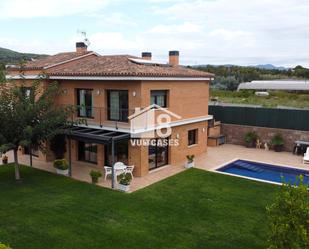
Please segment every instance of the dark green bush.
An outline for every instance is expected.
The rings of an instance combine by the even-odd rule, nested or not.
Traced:
[[[90,174],[92,181],[93,184],[98,183],[98,180],[101,176],[102,178],[102,173],[99,171],[91,170]]]
[[[254,146],[258,138],[258,136],[255,131],[249,131],[251,132],[247,132],[245,135],[245,138],[244,139],[247,145],[247,146],[251,147],[255,147]]]
[[[269,245],[268,249],[300,249],[309,248],[309,210],[308,185],[304,184],[303,177],[299,177],[299,185],[295,187],[290,184],[283,184],[280,192],[276,198],[274,203],[267,208],[270,224],[270,233],[268,241]]]
[[[272,137],[271,141],[271,145],[274,146],[283,146],[284,144],[284,140],[281,134],[276,134]]]
[[[56,169],[63,170],[67,170],[69,167],[68,163],[66,159],[58,159],[54,161],[54,166]]]
[[[118,179],[120,184],[125,185],[130,185],[132,178],[131,174],[127,173],[128,174],[124,173],[120,175],[119,174]]]

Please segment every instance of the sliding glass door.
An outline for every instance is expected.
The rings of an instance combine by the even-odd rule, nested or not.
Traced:
[[[149,146],[149,170],[155,169],[168,164],[168,145],[164,145],[163,140],[164,139],[156,139],[155,138],[156,142],[154,147],[153,145]]]
[[[122,162],[126,165],[128,165],[128,140],[124,140],[116,143],[115,143],[114,162]],[[112,154],[111,149],[112,151],[111,145],[106,145],[105,148],[105,165],[108,166],[112,166]]]
[[[107,111],[108,116],[108,120],[124,122],[128,122],[128,91],[126,90],[108,90],[107,93],[107,99],[108,113]]]
[[[78,115],[79,117],[92,118],[93,116],[93,104],[92,89],[77,89],[77,99],[78,111]]]
[[[92,163],[96,164],[97,162],[97,144],[82,142],[84,141],[79,141],[78,144],[78,160]]]

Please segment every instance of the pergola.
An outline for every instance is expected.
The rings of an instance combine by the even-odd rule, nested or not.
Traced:
[[[112,188],[116,187],[115,186],[114,178],[115,150],[115,144],[120,141],[129,139],[131,134],[122,132],[91,128],[87,127],[79,127],[75,126],[69,129],[68,128],[66,135],[68,139],[68,143],[69,151],[68,150],[69,158],[69,175],[72,176],[72,171],[71,148],[71,140],[74,139],[81,141],[92,143],[107,145],[111,145],[112,165]]]

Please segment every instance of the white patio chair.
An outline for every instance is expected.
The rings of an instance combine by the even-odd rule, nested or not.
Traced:
[[[105,180],[106,180],[108,175],[112,175],[112,167],[106,166],[104,166],[105,172]]]
[[[134,165],[130,165],[132,166],[126,166],[126,170],[125,170],[127,174],[128,172],[131,176],[133,180],[134,177],[133,176]]]
[[[304,153],[303,161],[304,165],[306,163],[309,163],[309,148],[308,146],[305,155]]]
[[[120,162],[116,162],[114,165],[115,175],[117,176],[122,174],[125,173],[126,167],[124,163]]]

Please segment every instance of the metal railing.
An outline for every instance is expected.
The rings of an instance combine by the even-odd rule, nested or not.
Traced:
[[[78,123],[86,125],[98,125],[102,127],[107,124],[116,128],[118,128],[120,123],[123,124],[129,122],[128,117],[134,113],[134,109],[119,108],[115,108],[97,107],[89,106],[69,105],[65,105],[71,109],[71,121],[74,122],[78,121]]]

